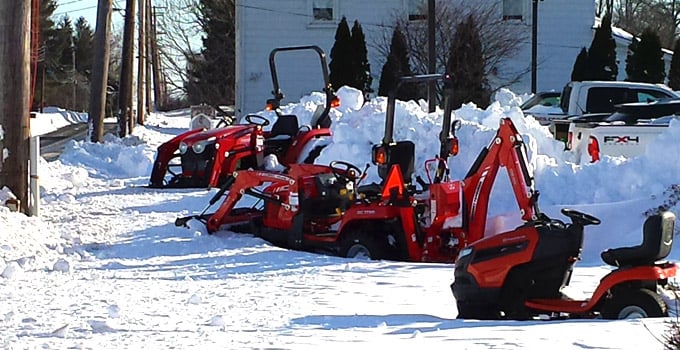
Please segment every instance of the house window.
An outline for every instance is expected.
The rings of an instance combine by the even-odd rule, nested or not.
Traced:
[[[314,21],[330,21],[334,20],[334,15],[335,15],[334,11],[335,5],[336,0],[312,0],[312,15]]]
[[[409,20],[413,21],[414,20],[422,20],[427,19],[427,4],[426,0],[408,0],[408,10]]]
[[[503,20],[522,20],[524,17],[524,0],[503,0]]]

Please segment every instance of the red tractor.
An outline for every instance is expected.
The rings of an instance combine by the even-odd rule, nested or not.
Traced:
[[[461,249],[484,236],[490,192],[498,169],[506,166],[524,221],[535,220],[537,215],[536,200],[538,195],[533,186],[533,177],[527,162],[524,143],[510,119],[502,119],[497,133],[490,145],[483,150],[464,180],[449,180],[447,163],[448,157],[457,153],[458,145],[454,132],[460,123],[452,120],[450,77],[439,75],[421,75],[401,78],[396,89],[389,94],[386,114],[385,133],[381,143],[373,147],[372,160],[377,166],[379,175],[383,180],[381,184],[360,185],[364,171],[349,163],[337,161],[328,166],[301,164],[294,164],[284,173],[245,170],[235,172],[229,194],[215,214],[194,216],[178,219],[175,224],[182,225],[189,219],[196,217],[204,221],[210,234],[225,227],[235,230],[244,230],[278,245],[299,250],[327,251],[345,257],[364,256],[368,258],[431,262],[454,262]],[[394,126],[396,91],[402,84],[443,80],[444,106],[439,156],[425,162],[428,182],[417,176],[418,190],[412,182],[414,171],[415,145],[410,141],[393,141],[392,136]],[[262,203],[252,207],[234,208],[244,194],[260,199]],[[223,191],[212,198],[208,207],[217,202]]]
[[[274,98],[267,101],[267,109],[276,111],[277,117],[269,131],[263,129],[270,124],[269,120],[259,115],[251,114],[244,117],[247,124],[230,125],[207,130],[199,129],[187,131],[159,146],[151,174],[149,187],[157,188],[172,187],[178,188],[197,187],[219,187],[236,170],[262,167],[264,157],[270,154],[276,155],[280,163],[285,165],[298,162],[312,163],[323,147],[328,144],[331,136],[329,113],[332,107],[338,106],[339,102],[329,82],[328,71],[324,52],[318,46],[298,46],[272,49],[269,58],[270,69],[272,77]],[[319,55],[323,75],[326,100],[324,108],[319,108],[312,119],[310,125],[300,125],[296,115],[282,115],[278,108],[284,96],[280,89],[276,70],[275,57],[279,52],[313,50]]]

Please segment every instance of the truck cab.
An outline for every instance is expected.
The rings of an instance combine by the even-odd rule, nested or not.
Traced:
[[[556,139],[567,141],[569,125],[571,122],[568,118],[570,117],[596,113],[614,113],[616,105],[634,102],[648,102],[671,98],[680,98],[680,96],[665,85],[635,82],[617,81],[584,81],[580,82],[568,82],[563,89],[561,96],[560,106],[565,116],[561,119],[553,120],[550,127]]]

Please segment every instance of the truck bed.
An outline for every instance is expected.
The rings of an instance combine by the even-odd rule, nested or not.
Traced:
[[[570,142],[568,146],[573,153],[576,162],[582,164],[595,162],[599,160],[604,156],[622,156],[628,158],[637,156],[643,154],[648,144],[661,133],[667,129],[668,124],[652,124],[648,122],[642,122],[631,125],[620,123],[594,122],[588,122],[584,123],[572,123],[569,128],[570,138]]]

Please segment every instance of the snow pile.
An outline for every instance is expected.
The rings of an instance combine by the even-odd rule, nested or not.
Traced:
[[[533,349],[559,348],[646,348],[660,339],[668,319],[654,319],[607,322],[592,320],[525,322],[459,320],[450,287],[453,277],[452,265],[353,260],[277,248],[253,236],[226,232],[205,236],[201,223],[191,220],[189,229],[174,226],[176,217],[200,213],[216,190],[196,189],[147,189],[149,168],[158,146],[189,127],[189,111],[185,110],[152,115],[127,138],[107,137],[105,143],[73,142],[58,161],[40,161],[41,218],[32,218],[0,208],[0,300],[0,348],[101,349],[138,349],[142,343],[157,348],[312,348],[437,347]],[[601,249],[639,243],[644,213],[661,205],[677,210],[678,183],[678,125],[674,125],[650,146],[648,153],[636,159],[609,159],[592,165],[576,166],[558,142],[531,117],[523,117],[517,106],[522,98],[503,90],[485,111],[469,103],[454,112],[463,125],[457,132],[462,152],[450,160],[453,178],[463,178],[481,148],[489,144],[501,117],[512,118],[527,144],[543,211],[552,217],[565,219],[558,211],[566,205],[602,218],[601,226],[587,226],[583,256],[572,277],[569,293],[587,296],[608,270],[599,259]],[[335,141],[323,152],[319,164],[342,159],[360,166],[370,161],[370,147],[383,139],[385,98],[364,102],[357,90],[343,88],[338,91],[343,103],[331,113]],[[440,113],[427,113],[422,101],[397,103],[395,139],[412,139],[416,144],[418,172],[422,173],[422,161],[437,153]],[[496,231],[515,223],[517,210],[505,173],[500,173],[491,201],[488,226]],[[284,113],[298,113],[302,124],[307,123],[325,96],[316,92],[282,108]],[[680,248],[675,247],[670,259],[680,259]],[[276,159],[268,159],[268,166],[277,166]],[[376,181],[375,166],[368,173]],[[260,112],[273,120],[273,112]],[[565,343],[565,329],[571,334]]]

